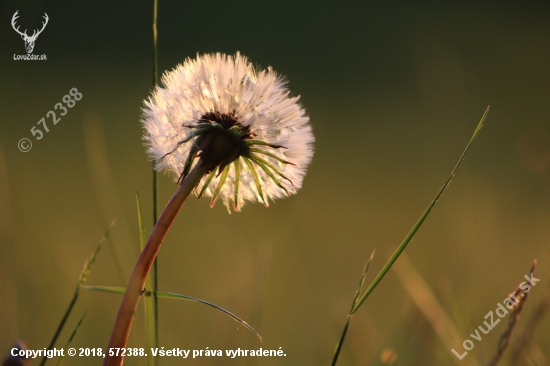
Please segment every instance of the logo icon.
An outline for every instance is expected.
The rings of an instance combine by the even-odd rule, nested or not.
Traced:
[[[38,30],[34,30],[33,34],[30,36],[27,35],[27,29],[23,32],[19,31],[19,27],[16,28],[16,20],[18,17],[18,11],[16,11],[12,18],[12,22],[11,23],[13,28],[16,32],[20,34],[25,43],[25,48],[28,54],[32,53],[34,48],[36,39],[41,33],[47,25],[49,19],[46,13],[44,13],[45,22],[41,23],[43,24],[42,29]]]

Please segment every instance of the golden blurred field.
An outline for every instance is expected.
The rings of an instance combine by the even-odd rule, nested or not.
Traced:
[[[202,358],[187,360],[163,357],[161,365],[329,365],[363,266],[375,247],[377,251],[367,276],[367,285],[381,269],[444,182],[474,130],[487,105],[492,105],[488,120],[453,181],[405,252],[464,340],[484,321],[484,317],[520,283],[536,257],[538,285],[531,291],[502,365],[511,365],[510,351],[523,331],[533,332],[533,340],[519,365],[550,365],[550,314],[539,318],[536,328],[525,328],[538,305],[550,291],[550,6],[537,2],[449,3],[286,1],[159,3],[159,71],[167,70],[198,52],[240,52],[264,67],[270,65],[288,78],[290,89],[299,96],[311,119],[316,140],[314,157],[300,193],[270,206],[247,204],[241,213],[228,215],[220,201],[212,210],[206,200],[188,200],[163,246],[159,257],[160,289],[212,301],[246,320],[262,334],[263,342],[228,318],[200,304],[166,299],[160,301],[160,346],[190,349],[283,348],[287,358]],[[151,88],[151,3],[22,3],[11,0],[0,4],[0,355],[7,354],[15,339],[23,339],[30,349],[46,348],[73,294],[80,270],[113,218],[118,220],[86,284],[124,286],[139,254],[135,191],[141,196],[148,231],[152,227],[151,168],[141,141],[140,109]],[[502,321],[459,363],[423,315],[392,269],[354,317],[338,365],[454,365],[485,365],[496,350],[498,339],[506,327]],[[76,347],[106,347],[121,296],[84,291],[57,347],[62,347],[85,308],[90,310],[72,344]],[[84,96],[40,141],[34,140],[29,130],[75,86]],[[13,54],[25,54],[23,42],[9,22],[17,9],[22,30],[38,27],[45,11],[51,20],[37,40],[34,54],[47,54],[47,61],[14,61]],[[159,174],[159,210],[177,188],[169,177]],[[138,315],[130,340],[131,347],[144,347],[143,316]],[[66,358],[63,365],[98,365],[98,358]],[[32,150],[24,154],[16,146],[20,138],[32,139]],[[145,358],[126,358],[126,365],[146,365]]]

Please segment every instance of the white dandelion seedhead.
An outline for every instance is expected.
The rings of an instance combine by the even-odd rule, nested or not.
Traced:
[[[245,201],[258,201],[268,205],[268,201],[294,193],[300,188],[307,167],[312,157],[314,137],[304,109],[298,104],[299,96],[291,97],[285,81],[270,68],[256,72],[248,59],[238,53],[234,56],[217,53],[204,55],[189,59],[162,77],[163,87],[157,86],[150,99],[145,101],[143,122],[148,153],[155,161],[158,170],[169,169],[181,183],[195,164],[205,164],[209,171],[202,179],[195,191],[199,198],[203,195],[212,197],[211,206],[219,196],[228,208],[232,206],[238,212]]]

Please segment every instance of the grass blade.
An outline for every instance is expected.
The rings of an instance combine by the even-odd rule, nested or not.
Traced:
[[[152,81],[154,89],[158,84],[158,36],[157,29],[158,7],[158,0],[153,0],[153,73]],[[157,211],[157,181],[156,162],[153,160],[153,182],[152,189],[153,211],[153,226],[156,225],[158,216]],[[155,347],[159,348],[158,312],[158,300],[156,296],[154,299],[155,323]],[[158,258],[156,258],[153,265],[153,274],[154,290],[158,290]]]
[[[79,277],[79,281],[77,285],[77,291],[84,284],[93,267],[102,247],[106,241],[109,233],[112,228],[115,224],[117,220],[113,220],[105,232],[103,236],[92,254],[89,259],[85,262],[84,267]]]
[[[159,297],[180,299],[192,301],[201,303],[209,306],[227,315],[251,331],[261,340],[262,339],[259,333],[246,322],[227,310],[219,306],[204,300],[184,295],[173,293],[157,291],[151,291],[147,290],[144,294],[145,297],[155,296]],[[123,295],[126,289],[121,287],[99,286],[84,286],[85,289],[90,290],[111,293],[121,294]]]
[[[61,354],[65,354],[65,352],[68,348],[73,339],[76,334],[86,315],[89,309],[87,309],[82,316],[71,334],[67,342],[64,346],[63,348],[64,352]],[[57,366],[58,366],[62,363],[63,357],[64,356],[60,356],[58,359]]]
[[[144,247],[147,239],[143,222],[143,218],[140,199],[138,190],[137,192],[136,190],[136,200],[138,216],[138,220],[140,243],[140,250],[143,250]]]
[[[369,267],[375,253],[374,249],[369,259],[365,266],[364,270],[358,284],[351,306],[350,311],[347,317],[346,322],[339,340],[336,347],[331,365],[331,366],[335,366],[339,356],[350,322],[351,318],[353,314],[352,312],[356,304],[361,291],[363,286],[364,280],[366,276]]]
[[[445,183],[439,191],[428,207],[397,249],[380,272],[367,289],[352,311],[352,314],[356,312],[362,304],[376,287],[392,266],[402,252],[410,242],[429,214],[444,191],[447,187],[464,158],[471,145],[479,133],[488,114],[490,106],[488,106],[470,140],[451,173]]]
[[[146,333],[146,348],[148,349],[155,348],[155,320],[153,304],[153,299],[145,296],[144,300],[145,329]],[[145,231],[139,194],[136,190],[136,200],[138,215],[138,221],[140,237],[140,251],[143,251],[147,239]],[[147,352],[147,364],[150,366],[154,365],[154,358],[152,352]],[[145,289],[152,289],[151,284],[151,277],[147,276],[145,283]]]
[[[80,274],[78,282],[72,299],[49,345],[47,349],[52,350],[60,334],[63,329],[66,322],[71,313],[78,298],[81,288],[84,284],[103,245],[106,241],[109,233],[115,223],[115,220],[113,220],[110,225],[105,232],[99,243],[89,259],[85,262],[84,267]],[[44,366],[48,359],[47,357],[43,357],[41,361],[40,366]]]

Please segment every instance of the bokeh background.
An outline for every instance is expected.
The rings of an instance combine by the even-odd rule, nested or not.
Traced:
[[[456,328],[461,341],[466,339],[527,274],[534,258],[538,258],[538,285],[531,291],[511,345],[524,331],[534,337],[518,364],[545,365],[550,362],[550,315],[530,320],[550,289],[550,13],[548,4],[534,1],[513,2],[281,1],[159,1],[159,69],[162,73],[199,52],[244,53],[255,63],[286,75],[293,94],[299,94],[314,127],[316,152],[302,189],[296,196],[275,202],[267,209],[258,204],[247,204],[241,213],[229,215],[219,202],[212,210],[206,201],[188,200],[160,252],[160,289],[202,298],[224,307],[250,322],[263,336],[263,343],[224,315],[197,303],[160,299],[160,345],[188,349],[284,348],[287,358],[161,359],[161,365],[329,365],[361,272],[373,248],[377,250],[366,281],[370,282],[411,228],[446,179],[488,104],[492,107],[486,124],[452,183],[406,251],[412,265],[402,278],[420,275]],[[0,16],[0,354],[5,354],[17,338],[33,349],[46,348],[72,296],[80,270],[113,218],[118,219],[87,283],[123,287],[139,254],[135,191],[141,195],[148,230],[152,227],[151,166],[143,149],[140,110],[152,84],[152,2],[91,2],[1,1]],[[453,365],[458,361],[417,306],[396,271],[392,269],[353,319],[338,365]],[[106,347],[121,296],[84,291],[57,346],[62,347],[84,309],[91,309],[73,342],[74,347]],[[84,96],[40,141],[34,140],[29,130],[74,87]],[[45,11],[50,23],[37,39],[34,54],[47,54],[47,61],[13,61],[13,54],[25,54],[23,42],[9,24],[18,9],[21,29],[39,28]],[[502,321],[459,363],[463,365],[487,364],[506,325]],[[159,210],[177,187],[168,176],[159,175]],[[134,347],[145,346],[142,316],[138,315],[129,344]],[[97,365],[101,361],[93,358],[65,359],[66,365]],[[21,138],[31,138],[34,147],[26,154],[17,149]],[[145,359],[127,358],[126,365],[145,365]],[[509,351],[501,364],[511,364]]]

